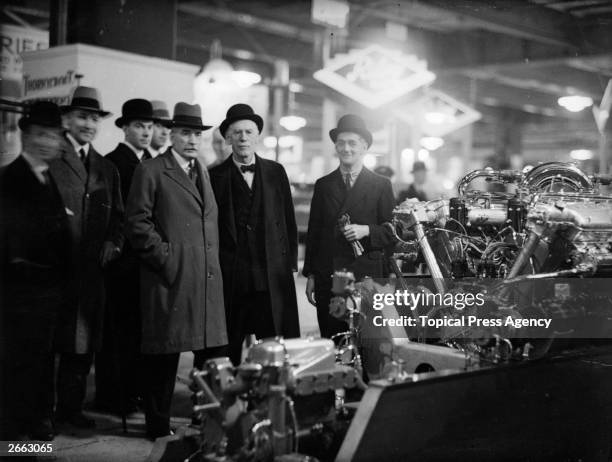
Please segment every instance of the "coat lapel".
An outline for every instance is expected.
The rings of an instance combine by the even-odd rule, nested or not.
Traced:
[[[163,156],[166,170],[164,173],[195,197],[201,207],[203,208],[203,199],[196,187],[179,165],[175,159],[171,151],[167,151]]]
[[[75,151],[71,143],[66,139],[64,145],[62,152],[62,161],[69,166],[72,171],[85,183],[88,175],[84,165]],[[89,149],[92,149],[91,144]]]
[[[87,179],[87,190],[90,191],[94,190],[93,186],[99,181],[101,173],[101,167],[100,162],[102,159],[101,155],[96,152],[90,144],[88,156],[89,169],[89,173]]]
[[[215,175],[217,175],[217,181],[218,187],[215,196],[217,201],[219,212],[219,216],[225,216],[225,219],[220,219],[219,222],[220,226],[224,226],[226,228],[226,232],[230,235],[235,243],[237,243],[237,233],[235,224],[231,182],[231,168],[235,168],[234,167],[231,155],[215,170]]]

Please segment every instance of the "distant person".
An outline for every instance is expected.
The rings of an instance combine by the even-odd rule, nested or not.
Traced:
[[[232,155],[209,172],[219,211],[220,260],[222,269],[228,326],[230,357],[235,366],[240,365],[243,340],[251,333],[260,338],[279,336],[296,337],[300,335],[297,303],[293,273],[297,268],[297,227],[288,177],[282,165],[274,161],[261,158],[256,153],[264,121],[248,104],[236,104],[227,111],[226,119],[220,124],[220,130],[232,149]]]
[[[395,174],[394,170],[390,167],[388,166],[382,165],[374,168],[374,172],[389,179],[391,181],[393,181],[393,178]]]
[[[154,158],[163,153],[169,146],[169,138],[172,121],[166,104],[162,101],[156,100],[152,100],[153,114],[154,118],[153,129],[150,145],[148,150],[152,157]]]
[[[232,153],[232,147],[226,143],[226,141],[219,129],[219,127],[215,127],[212,133],[212,138],[211,145],[216,157],[214,161],[207,167],[210,169],[220,164],[229,157]]]
[[[73,250],[72,255],[76,269],[70,282],[71,294],[60,318],[56,346],[60,356],[57,384],[57,399],[56,422],[65,422],[80,428],[92,428],[96,423],[81,412],[86,392],[87,378],[94,356],[102,347],[106,295],[105,272],[110,262],[118,257],[123,244],[121,230],[124,214],[118,171],[114,165],[95,150],[92,143],[97,134],[102,118],[107,117],[111,114],[102,108],[99,92],[94,88],[80,86],[75,89],[69,105],[62,107],[64,125],[67,129],[60,158],[50,163],[50,171],[56,182],[65,205],[73,233]]]
[[[420,161],[416,161],[413,165],[412,173],[414,181],[405,189],[400,192],[398,196],[397,204],[401,203],[407,199],[411,198],[415,198],[421,201],[425,201],[429,200],[425,188],[427,177],[427,168],[424,162]]]
[[[59,315],[67,294],[67,282],[70,276],[70,238],[69,217],[59,193],[55,179],[50,175],[48,162],[59,155],[61,140],[61,115],[58,106],[49,102],[39,102],[32,105],[18,123],[21,130],[22,154],[0,171],[0,381],[0,441],[27,439],[49,441],[55,437],[52,422],[52,388],[54,356],[53,346]]]

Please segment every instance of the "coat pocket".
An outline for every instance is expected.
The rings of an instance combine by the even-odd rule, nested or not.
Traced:
[[[178,274],[178,262],[179,256],[172,245],[173,244],[167,243],[167,257],[164,264],[162,268],[162,272],[164,279],[168,286],[172,286],[175,282]]]

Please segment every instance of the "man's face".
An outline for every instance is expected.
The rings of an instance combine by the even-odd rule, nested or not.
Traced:
[[[22,142],[24,151],[43,162],[48,162],[58,157],[60,151],[61,139],[61,130],[58,128],[54,128],[37,125],[31,125],[22,133]]]
[[[233,154],[238,162],[243,163],[250,163],[257,147],[259,142],[259,131],[257,125],[252,120],[241,120],[233,123],[228,127],[225,135],[227,143],[228,143],[232,146]]]
[[[138,149],[144,149],[148,148],[151,142],[151,138],[153,127],[153,121],[138,120],[134,120],[123,126],[123,130],[125,135],[125,140]]]
[[[196,158],[200,150],[202,139],[202,130],[185,127],[177,127],[172,128],[170,136],[173,149],[180,155],[185,158]]]
[[[362,164],[364,156],[367,151],[367,143],[361,136],[355,133],[347,132],[338,133],[335,144],[335,149],[341,164],[343,166],[350,169],[354,167],[357,167]]]
[[[158,150],[162,148],[167,144],[169,137],[170,133],[170,129],[165,126],[157,122],[153,124],[151,143],[150,143],[152,148]]]
[[[97,133],[100,121],[100,117],[98,113],[82,110],[73,110],[64,115],[64,124],[71,135],[79,144],[83,145],[87,143],[91,143],[94,139]]]

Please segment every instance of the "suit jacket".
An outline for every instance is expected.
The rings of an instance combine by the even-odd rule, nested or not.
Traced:
[[[265,260],[274,326],[277,333],[286,337],[295,337],[300,335],[296,295],[293,274],[297,269],[297,229],[294,210],[289,183],[285,170],[279,163],[256,156],[256,175],[260,175],[262,191],[263,220],[265,240]],[[232,296],[237,287],[244,286],[245,282],[238,279],[235,262],[237,255],[237,233],[233,209],[231,171],[235,168],[231,155],[219,165],[210,170],[211,181],[219,211],[220,258],[224,281],[224,289],[228,314],[231,310]]]
[[[285,170],[279,163],[256,156],[256,174],[261,176],[263,218],[265,241],[265,259],[272,312],[275,332],[286,337],[295,337],[300,335],[296,295],[293,273],[297,268],[297,229],[294,210],[289,183]],[[231,169],[236,168],[231,156],[210,171],[211,181],[219,211],[220,256],[227,310],[231,313],[232,296],[237,287],[245,286],[245,281],[238,280],[236,268],[237,250],[237,232],[234,217],[232,194]]]
[[[36,177],[24,157],[20,156],[1,171],[0,196],[0,256],[1,260],[0,289],[2,298],[0,305],[0,324],[3,339],[20,337],[31,343],[40,340],[42,348],[49,349],[60,306],[65,295],[65,286],[70,273],[70,233],[66,212],[55,184],[42,185]]]
[[[70,297],[63,312],[56,340],[58,351],[65,352],[85,353],[99,350],[101,346],[105,301],[105,293],[104,272],[100,264],[100,255],[104,241],[111,241],[121,249],[123,243],[122,228],[124,212],[118,173],[113,164],[105,159],[90,146],[88,154],[88,169],[83,163],[68,140],[64,140],[60,157],[50,163],[50,173],[57,185],[67,211],[72,235],[72,247],[71,256],[75,271],[69,285]]]
[[[130,147],[123,143],[119,143],[116,148],[105,156],[105,158],[111,161],[116,167],[119,172],[122,196],[125,202],[128,196],[134,171],[141,162]]]
[[[207,171],[196,161],[202,188],[198,189],[179,165],[170,150],[163,154],[136,166],[127,202],[127,235],[140,260],[142,336],[141,351],[150,354],[173,353],[223,345],[227,343],[222,277],[218,257],[219,241],[217,226],[217,208]]]
[[[316,181],[310,211],[306,245],[305,261],[303,271],[304,276],[313,275],[326,278],[336,269],[346,267],[356,272],[356,276],[367,275],[374,277],[382,277],[382,262],[385,248],[393,242],[392,235],[382,224],[391,221],[395,202],[391,184],[388,178],[379,175],[363,167],[352,188],[347,192],[339,168]],[[343,213],[348,213],[352,224],[369,225],[370,235],[360,240],[365,251],[363,256],[355,260],[351,246],[338,229],[338,220]]]

